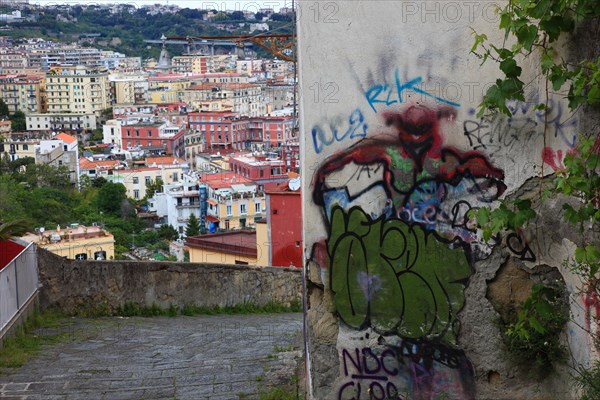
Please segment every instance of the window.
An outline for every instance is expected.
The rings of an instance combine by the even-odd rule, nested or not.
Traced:
[[[231,216],[232,214],[232,207],[231,205],[227,205],[226,208],[226,212],[228,216]]]
[[[241,204],[240,207],[240,214],[244,215],[247,214],[247,208],[246,204]]]
[[[255,203],[255,213],[261,213],[261,203]]]
[[[145,178],[145,183],[148,184],[151,182],[151,177],[147,176]]]
[[[228,230],[226,231],[230,230],[230,222],[229,220],[225,220],[225,230]]]
[[[139,199],[139,190],[135,189],[137,190],[134,190],[134,199]]]
[[[139,182],[139,178],[137,177],[133,177],[132,182],[133,180],[133,184],[138,184]]]

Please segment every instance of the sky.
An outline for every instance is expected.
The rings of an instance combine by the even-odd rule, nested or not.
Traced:
[[[177,5],[183,8],[214,9],[221,11],[230,10],[251,11],[256,12],[261,8],[273,8],[276,12],[282,7],[291,7],[293,0],[198,0],[127,0],[123,1],[109,0],[93,0],[89,1],[81,0],[29,0],[29,4],[49,5],[52,4],[109,4],[114,3],[132,4],[139,8],[144,5],[161,4]]]

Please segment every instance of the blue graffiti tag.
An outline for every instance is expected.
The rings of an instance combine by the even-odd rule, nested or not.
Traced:
[[[397,103],[403,103],[403,99],[402,96],[404,91],[412,91],[432,98],[440,102],[456,107],[460,107],[460,104],[436,96],[418,87],[423,81],[422,77],[418,77],[403,83],[401,82],[398,69],[395,69],[395,87],[388,84],[380,85],[382,84],[375,85],[366,91],[365,96],[371,108],[377,113],[376,104],[384,103],[387,106]]]
[[[367,136],[367,125],[364,121],[364,117],[361,111],[357,108],[349,115],[348,122],[349,126],[346,131],[342,134],[338,128],[333,128],[330,130],[325,130],[318,125],[314,126],[311,133],[313,141],[314,148],[317,154],[321,152],[325,146],[329,146],[336,141],[340,142],[347,138],[353,139],[356,138],[363,138]]]

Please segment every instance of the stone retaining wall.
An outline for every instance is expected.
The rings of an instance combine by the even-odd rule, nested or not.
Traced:
[[[150,306],[155,303],[161,307],[166,308],[173,304],[179,307],[186,305],[213,307],[233,306],[248,303],[260,306],[273,302],[284,304],[301,301],[302,291],[302,282],[301,271],[297,269],[268,267],[260,268],[247,266],[158,262],[118,261],[76,261],[65,259],[40,249],[38,257],[41,289],[40,296],[40,308],[56,307],[67,313],[74,313],[83,308],[100,305],[113,310],[126,303],[133,303]]]

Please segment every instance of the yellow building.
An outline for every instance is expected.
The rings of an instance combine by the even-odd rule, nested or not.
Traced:
[[[39,144],[41,140],[22,139],[24,140],[6,140],[0,143],[0,157],[8,157],[12,161],[23,158],[28,157],[35,158],[35,146]]]
[[[266,214],[266,205],[264,193],[258,192],[254,182],[240,176],[231,172],[223,172],[225,173],[207,174],[201,176],[199,182],[206,185],[208,192],[207,222],[209,223],[208,229],[213,231],[222,230],[227,231],[253,227],[255,226],[255,222],[263,218]],[[213,224],[212,230],[209,224]]]
[[[160,75],[149,78],[149,89],[148,94],[150,103],[161,103],[180,102],[184,92],[187,88],[191,86],[192,82],[191,78],[184,75],[176,74],[170,74],[168,75]]]
[[[123,74],[117,73],[110,76],[108,80],[114,82],[114,91],[116,104],[140,104],[147,103],[149,98],[148,93],[149,85],[148,78],[148,74],[140,72],[141,73],[135,73]]]
[[[37,233],[31,233],[21,238],[26,241],[34,243],[38,246],[60,256],[71,259],[86,260],[109,260],[114,259],[114,253],[115,241],[113,235],[98,226],[85,227],[77,224],[73,224],[69,227],[65,228],[58,226],[56,230],[41,230]]]
[[[186,245],[189,249],[190,258],[190,262],[197,263],[235,264],[242,265],[267,266],[268,258],[268,252],[261,248],[257,247],[257,233],[252,231],[238,231],[215,234],[211,234],[187,238]]]
[[[9,109],[10,113],[21,111],[25,113],[36,112],[41,112],[44,110],[43,97],[42,95],[44,86],[44,82],[43,78],[32,76],[10,75],[0,76],[0,98],[5,102]]]
[[[105,109],[111,107],[111,84],[108,79],[108,74],[105,72],[97,72],[78,65],[75,69],[68,70],[63,68],[62,72],[55,74],[49,74],[46,79],[46,99],[48,112],[53,113],[67,112],[85,114],[93,113],[98,115]]]

